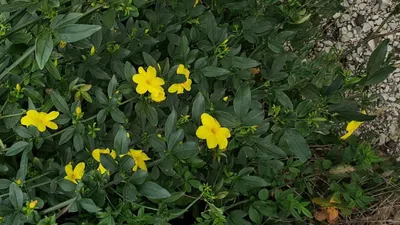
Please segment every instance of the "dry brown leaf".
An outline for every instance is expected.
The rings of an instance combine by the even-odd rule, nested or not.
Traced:
[[[259,74],[261,70],[259,69],[261,68],[251,68],[251,72],[254,76],[255,75]]]
[[[328,216],[327,217],[327,222],[330,224],[332,224],[336,222],[336,221],[339,217],[339,213],[337,209],[332,207],[328,207],[326,211],[327,211]]]
[[[321,210],[319,210],[314,212],[314,218],[318,221],[323,221],[327,219],[328,215],[325,209]]]

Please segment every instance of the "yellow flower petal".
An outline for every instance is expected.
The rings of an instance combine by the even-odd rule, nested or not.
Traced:
[[[217,133],[217,134],[222,136],[223,137],[227,138],[231,137],[231,136],[230,132],[228,128],[220,128]]]
[[[184,83],[183,87],[184,87],[186,91],[190,91],[191,90],[192,80],[190,79],[186,79],[188,80]]]
[[[132,78],[132,80],[133,82],[138,84],[142,83],[146,83],[146,77],[141,74],[135,74]]]
[[[33,118],[28,116],[27,114],[26,116],[22,117],[21,122],[22,125],[29,126],[34,124],[34,122]]]
[[[92,152],[92,157],[98,162],[100,162],[100,156],[101,152],[100,154],[101,149],[94,149]]]
[[[72,175],[73,173],[73,169],[71,161],[70,163],[65,166],[65,171],[67,175]]]
[[[207,113],[203,113],[201,116],[201,121],[203,125],[211,129],[215,127],[220,127],[219,123],[218,122],[217,120],[208,114]]]
[[[107,171],[107,169],[103,167],[101,163],[99,163],[99,166],[97,170],[102,174],[106,173]]]
[[[116,152],[113,150],[112,149],[110,154],[113,159],[117,158],[116,157]]]
[[[74,176],[76,179],[80,179],[82,178],[84,174],[85,164],[84,162],[80,162],[82,163],[78,163],[74,169],[74,173],[73,171]]]
[[[52,122],[46,122],[45,125],[47,127],[54,130],[58,129],[58,125],[56,123]]]
[[[147,77],[150,78],[156,78],[157,74],[157,72],[155,68],[151,66],[149,66],[147,70]]]
[[[206,140],[207,144],[207,146],[209,149],[213,149],[214,148],[218,145],[218,141],[215,135],[211,135],[209,136],[208,136]]]
[[[177,74],[185,75],[185,76],[188,80],[190,73],[190,71],[189,70],[185,68],[183,64],[180,64],[177,69]]]
[[[173,84],[168,88],[168,92],[170,93],[174,93],[178,92],[179,86],[179,84]]]
[[[139,94],[145,94],[148,90],[147,85],[143,84],[138,84],[136,88],[136,92]]]
[[[143,170],[146,171],[147,171],[147,167],[144,161],[140,160],[138,160],[137,163],[138,167]]]
[[[201,139],[205,139],[210,135],[212,135],[212,131],[208,128],[204,126],[200,126],[196,131],[196,136]]]

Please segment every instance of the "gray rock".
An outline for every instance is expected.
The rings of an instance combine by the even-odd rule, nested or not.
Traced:
[[[366,8],[367,4],[366,3],[362,3],[359,5],[358,6],[359,9],[364,10]]]
[[[368,23],[364,23],[362,30],[362,31],[366,33],[370,31],[372,28],[370,24]]]

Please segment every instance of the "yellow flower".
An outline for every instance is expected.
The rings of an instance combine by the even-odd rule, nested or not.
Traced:
[[[166,98],[164,90],[161,91],[157,93],[152,93],[150,97],[151,99],[152,100],[156,102],[161,102],[165,100]]]
[[[17,83],[15,89],[18,93],[21,91],[21,87],[19,83]]]
[[[69,180],[74,183],[77,184],[77,180],[81,180],[84,174],[85,164],[84,162],[78,163],[73,170],[72,163],[71,161],[69,164],[65,166],[65,171],[67,175],[64,178],[64,179]]]
[[[204,112],[201,116],[202,127],[201,125],[196,131],[196,136],[201,139],[205,139],[207,141],[207,145],[209,149],[212,149],[218,146],[219,146],[219,149],[226,149],[228,142],[227,137],[228,139],[231,135],[229,129],[220,126],[219,122],[214,118],[208,114]]]
[[[37,200],[35,200],[31,201],[28,205],[28,206],[30,209],[34,209],[36,206],[38,202]]]
[[[108,148],[104,149],[94,149],[92,153],[92,157],[98,162],[99,162],[99,166],[98,169],[102,175],[103,174],[108,171],[106,170],[108,169],[104,168],[100,162],[100,154],[109,154],[114,160],[116,157],[116,152],[113,150],[109,151],[111,150]]]
[[[61,40],[59,44],[60,48],[65,48],[67,44],[67,42],[62,41]]]
[[[340,139],[345,140],[351,136],[359,127],[363,122],[356,121],[352,121],[350,122],[349,122],[346,128],[347,133],[340,138]],[[366,114],[366,111],[364,110],[361,112],[364,114]]]
[[[228,96],[224,96],[226,97],[223,97],[223,101],[227,102],[229,97]]]
[[[20,179],[18,179],[17,181],[16,179],[16,184],[18,185],[22,185],[20,184],[22,183]]]
[[[185,76],[186,77],[186,81],[185,82],[171,85],[168,90],[169,93],[174,93],[181,94],[184,92],[184,88],[186,91],[190,91],[191,89],[192,80],[189,78],[190,72],[187,68],[184,67],[184,65],[180,64],[177,69],[177,74],[180,74]]]
[[[80,106],[77,106],[75,110],[76,115],[79,116],[82,112],[82,110]]]
[[[138,72],[139,70],[139,74],[135,74],[132,78],[133,82],[137,83],[136,92],[140,94],[146,94],[144,93],[149,92],[152,94],[158,94],[159,92],[163,92],[163,90],[161,86],[165,83],[163,79],[156,76],[157,72],[155,68],[151,66],[149,66],[146,73],[143,67],[139,67]]]
[[[196,0],[193,7],[195,7],[199,4],[200,0]]]
[[[55,119],[59,116],[59,112],[55,111],[48,113],[43,112],[39,112],[35,110],[28,110],[26,114],[21,120],[21,124],[27,126],[33,125],[34,126],[41,132],[42,132],[46,131],[46,127],[47,127],[54,130],[58,129],[58,127],[56,123],[55,123],[51,121]]]
[[[90,56],[93,56],[95,54],[96,50],[94,46],[92,46],[90,52]]]
[[[132,169],[133,171],[137,171],[138,168],[143,169],[141,170],[147,171],[147,167],[145,163],[145,161],[147,161],[151,159],[141,150],[130,149],[126,155],[130,156],[134,159],[135,163],[135,165]]]

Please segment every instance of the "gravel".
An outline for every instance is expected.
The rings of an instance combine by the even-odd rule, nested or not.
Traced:
[[[344,0],[342,4],[346,10],[341,13],[336,13],[333,17],[329,29],[334,30],[330,33],[338,33],[337,37],[332,37],[317,44],[316,51],[324,51],[329,52],[331,48],[335,48],[344,51],[351,48],[367,36],[373,31],[375,32],[391,12],[395,6],[396,0]],[[368,90],[369,95],[377,95],[378,99],[374,110],[367,113],[378,115],[375,120],[363,124],[360,129],[361,137],[367,140],[372,140],[373,144],[378,144],[388,153],[396,156],[400,156],[400,118],[399,114],[400,106],[400,69],[398,69],[382,83],[373,87]],[[356,49],[352,53],[348,54],[345,60],[345,66],[352,71],[362,71],[373,50],[375,49],[382,39],[371,40],[365,45]],[[395,15],[384,24],[379,33],[384,34],[392,32],[384,37],[390,40],[388,50],[400,53],[400,20]],[[399,30],[398,33],[392,31]]]

